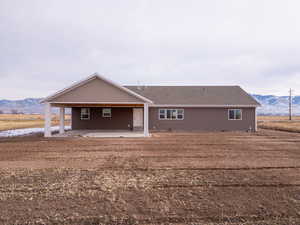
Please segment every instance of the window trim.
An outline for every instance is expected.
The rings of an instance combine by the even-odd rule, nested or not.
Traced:
[[[237,120],[238,121],[243,119],[243,115],[242,117],[243,113],[243,110],[241,109],[228,109],[228,120],[233,121]],[[241,116],[241,118],[240,119],[236,119],[236,111],[239,110],[240,110]],[[233,110],[234,110],[234,119],[230,119],[230,111]]]
[[[177,116],[176,120],[184,120],[184,109],[180,109],[182,108],[178,109],[177,108],[177,113],[176,118]],[[182,119],[179,119],[178,116],[178,110],[182,110],[183,114],[182,112]]]
[[[112,109],[110,108],[102,108],[102,117],[107,118],[111,118],[112,116]],[[109,115],[104,115],[109,113],[106,112],[105,114],[104,111],[105,109],[109,109],[110,110]]]
[[[182,108],[159,108],[158,111],[158,119],[161,120],[184,120],[184,109]],[[182,110],[183,114],[182,112],[182,118],[178,118],[178,110]],[[167,110],[171,110],[171,118],[167,118]],[[176,118],[173,119],[172,116],[172,111],[175,110],[176,110]],[[164,112],[164,118],[160,118],[160,117],[162,114],[161,115],[161,110],[165,111]]]
[[[165,109],[159,109],[158,112],[158,116],[159,120],[166,120],[166,113]],[[164,115],[164,118],[160,118],[161,115]],[[161,114],[161,110],[163,110],[163,114]]]
[[[90,120],[90,108],[84,107],[80,109],[80,120]],[[82,110],[84,109],[87,109],[88,113],[84,114],[89,116],[86,118],[81,117],[83,116]]]

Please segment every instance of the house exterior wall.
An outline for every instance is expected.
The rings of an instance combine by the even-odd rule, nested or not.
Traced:
[[[251,127],[253,132],[255,129],[255,108],[242,108],[242,120],[228,120],[228,108],[192,108],[188,107],[184,108],[180,107],[149,107],[149,129],[154,131],[155,130],[162,131],[166,130],[185,131],[236,131],[234,130],[246,131]],[[112,130],[116,129],[125,130],[131,130],[133,127],[133,108],[117,107],[112,107],[112,118],[102,118],[102,108],[99,107],[95,108],[90,108],[90,120],[80,120],[80,108],[75,106],[72,110],[72,129],[76,130],[81,129],[103,129]],[[163,109],[169,108],[176,109],[184,109],[184,120],[159,120],[159,109]]]
[[[255,108],[242,108],[242,120],[228,120],[228,108],[192,108],[172,107],[170,109],[184,109],[184,120],[159,120],[159,109],[166,109],[170,107],[150,107],[149,110],[149,130],[172,130],[201,131],[228,131],[239,130],[246,131],[251,127],[252,131],[256,130],[255,129]]]
[[[90,129],[119,130],[131,130],[133,126],[133,113],[132,108],[118,107],[112,107],[111,109],[112,117],[102,117],[102,108],[98,107],[92,108],[90,108],[90,120],[81,120],[80,117],[81,112],[81,108],[77,107],[73,107],[72,110],[72,129],[75,130],[86,129]]]
[[[80,102],[112,102],[110,103],[117,102],[139,102],[143,103],[142,100],[114,86],[104,81],[97,78],[90,81],[83,85],[71,90],[64,94],[55,98],[51,99],[51,102],[75,102],[73,103]]]

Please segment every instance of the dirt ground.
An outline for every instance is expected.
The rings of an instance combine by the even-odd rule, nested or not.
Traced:
[[[239,132],[209,133],[154,133],[152,138],[119,138],[103,139],[81,138],[55,138],[47,139],[37,136],[0,139],[0,224],[152,224],[197,224],[214,225],[218,224],[237,225],[294,225],[300,225],[300,134],[267,130],[261,130],[254,134]]]

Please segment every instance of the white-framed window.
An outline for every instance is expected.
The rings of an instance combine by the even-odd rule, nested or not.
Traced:
[[[81,120],[90,120],[90,108],[81,108],[81,112],[80,117]]]
[[[231,120],[242,120],[242,110],[240,109],[229,109],[228,112],[228,119]]]
[[[184,109],[178,109],[177,112],[177,119],[182,120],[184,119]]]
[[[184,118],[184,109],[159,109],[159,120],[183,120]]]
[[[102,117],[111,117],[111,108],[103,108],[102,111]]]
[[[163,109],[159,109],[159,119],[161,120],[166,119],[166,117],[165,110]]]

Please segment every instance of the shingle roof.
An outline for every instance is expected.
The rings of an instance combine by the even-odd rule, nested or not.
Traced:
[[[260,104],[252,97],[244,91],[241,87],[237,86],[124,86],[127,88],[147,98],[152,100],[154,104],[159,104],[174,105],[178,104],[185,105],[210,105],[214,106],[223,105],[221,106],[228,105],[259,106]]]

